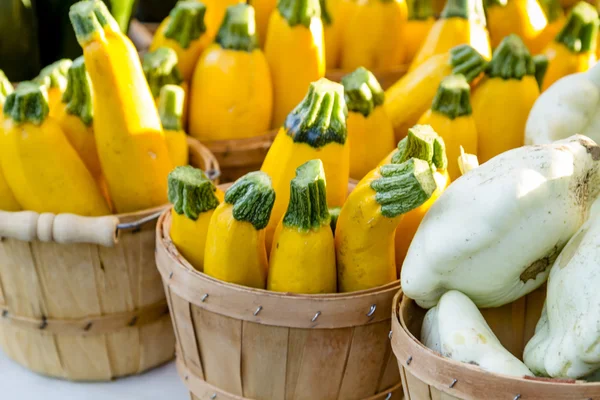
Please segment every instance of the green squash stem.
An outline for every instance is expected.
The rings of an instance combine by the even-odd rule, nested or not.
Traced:
[[[21,82],[17,87],[15,91],[8,95],[5,102],[3,110],[5,117],[11,119],[16,123],[31,123],[37,125],[41,125],[45,120],[48,115],[49,111],[47,89],[46,87],[33,82]]]
[[[206,7],[202,2],[194,0],[183,0],[176,3],[170,14],[170,19],[164,32],[164,36],[177,42],[181,48],[186,49],[190,46],[191,42],[195,41],[202,36],[206,30],[205,19]]]
[[[0,106],[4,104],[6,100],[6,97],[14,91],[14,89],[11,83],[8,79],[5,74],[1,69],[0,72]]]
[[[321,9],[319,0],[278,0],[277,8],[282,17],[286,20],[291,27],[301,24],[308,28],[313,17],[320,18],[321,16]]]
[[[83,46],[91,40],[96,34],[104,38],[104,31],[107,30],[115,32],[120,32],[119,26],[104,3],[99,0],[83,0],[71,6],[69,13],[69,17],[73,26],[79,44]]]
[[[62,93],[67,85],[67,78],[68,72],[72,64],[72,61],[68,59],[61,59],[43,68],[38,76],[34,80],[34,82],[47,87],[48,89],[53,88],[59,88]]]
[[[585,2],[581,1],[572,9],[563,28],[556,37],[555,41],[562,44],[575,53],[595,52],[597,47],[598,19],[598,14],[595,8],[591,5]]]
[[[341,211],[341,207],[332,207],[334,208],[329,208],[330,222],[330,226],[335,236],[335,232],[337,224],[338,219]]]
[[[470,87],[466,79],[463,75],[450,75],[441,82],[432,104],[431,110],[444,115],[452,120],[459,117],[471,115],[472,111],[470,100]]]
[[[500,78],[505,80],[512,79],[520,80],[525,76],[534,76],[536,68],[533,60],[528,49],[519,36],[515,34],[510,34],[504,38],[494,51],[492,59],[486,69],[486,74],[492,78]]]
[[[182,129],[182,116],[183,112],[185,95],[184,91],[180,86],[174,85],[166,85],[161,88],[160,93],[158,110],[162,126],[164,130],[179,131]]]
[[[69,114],[78,116],[86,126],[90,126],[93,121],[92,84],[87,72],[83,56],[79,56],[72,64],[68,71],[67,85],[61,101],[66,104],[66,109]]]
[[[272,186],[271,179],[268,175],[263,172],[258,171],[251,172],[238,179],[227,191],[225,195],[225,202],[229,204],[233,205],[233,217],[238,221],[243,221],[251,223],[256,230],[264,229],[268,224],[273,206],[275,201],[275,192]]]
[[[344,88],[345,100],[349,111],[360,113],[367,118],[375,108],[383,104],[385,99],[384,92],[376,78],[370,71],[363,67],[360,67],[342,78],[342,84]]]
[[[441,18],[447,19],[448,18],[462,18],[476,21],[484,26],[486,25],[486,21],[483,4],[482,0],[447,0],[446,4],[441,14]]]
[[[400,164],[405,162],[412,158],[419,159],[427,162],[433,168],[442,170],[447,168],[448,162],[445,149],[445,144],[442,138],[428,125],[416,125],[408,130],[407,136],[398,143],[398,149],[392,156],[392,163],[396,164]]]
[[[144,73],[149,85],[154,98],[158,97],[163,86],[170,84],[179,85],[184,81],[178,66],[178,60],[177,53],[172,49],[168,47],[158,47],[155,51],[146,53],[143,57],[142,65]]]
[[[168,199],[173,205],[175,212],[180,215],[184,215],[188,218],[195,221],[204,212],[215,209],[219,205],[219,201],[215,194],[216,188],[202,170],[189,166],[181,166],[174,169],[168,176]]]
[[[473,47],[466,45],[460,45],[455,47],[450,50],[450,63],[453,69],[452,70],[453,74],[463,74],[469,83],[483,72],[487,66],[487,62]]]
[[[407,0],[408,14],[408,20],[426,20],[434,17],[435,13],[433,8],[433,4],[432,0]]]
[[[245,4],[238,4],[233,6],[228,7],[222,24],[216,37],[216,42],[224,49],[250,52],[259,47],[258,38],[256,32],[255,10],[252,6]]]

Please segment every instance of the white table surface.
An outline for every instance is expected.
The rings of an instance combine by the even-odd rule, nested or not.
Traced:
[[[152,370],[142,375],[121,379],[106,383],[75,383],[44,377],[31,372],[15,363],[0,352],[0,398],[8,400],[142,400],[189,400],[189,393],[180,380],[173,362],[167,365]]]

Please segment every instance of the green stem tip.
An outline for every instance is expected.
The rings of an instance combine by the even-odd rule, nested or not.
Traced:
[[[336,228],[338,219],[341,211],[341,207],[331,207],[333,208],[329,208],[330,222],[330,226],[334,235],[335,235]]]
[[[320,4],[321,19],[324,25],[328,26],[332,25],[333,21],[332,15],[329,10],[327,2],[329,0],[320,0],[319,4]]]
[[[452,72],[456,75],[460,74],[465,76],[465,77],[469,83],[482,73],[485,69],[487,65],[487,61],[471,46],[465,44],[454,47],[450,51],[450,63],[453,68]]]
[[[328,225],[330,221],[329,211],[327,206],[325,174],[321,160],[316,159],[307,162],[296,169],[296,177],[290,182],[290,199],[287,211],[283,220],[283,224],[288,227],[295,227],[302,231],[306,232],[312,229],[318,229],[325,225]]]
[[[492,78],[500,78],[505,80],[512,79],[520,80],[525,76],[535,76],[535,65],[528,49],[519,36],[515,34],[510,34],[504,38],[495,50],[492,59],[486,69],[486,74]]]
[[[541,54],[532,57],[535,68],[535,77],[541,92],[542,87],[544,78],[548,68],[549,63],[548,56]]]
[[[265,172],[255,171],[257,172],[251,172],[238,179],[227,191],[225,195],[225,202],[229,204],[233,205],[233,217],[238,221],[243,221],[251,223],[256,230],[264,229],[268,224],[273,206],[275,201],[275,192],[272,186],[271,179]]]
[[[177,2],[175,6],[170,13],[170,19],[164,32],[164,36],[177,42],[181,48],[186,49],[190,46],[191,42],[198,39],[206,30],[205,20],[206,6],[201,2],[194,0],[182,0]]]
[[[486,19],[482,0],[447,0],[446,4],[441,14],[441,18],[447,19],[448,18],[460,18],[473,20],[484,26],[486,25]]]
[[[255,11],[253,7],[246,4],[241,3],[236,5],[228,7],[224,18],[222,24],[216,37],[216,42],[224,49],[250,52],[259,47],[256,30]]]
[[[47,88],[34,82],[21,82],[17,87],[15,91],[8,95],[5,102],[3,110],[5,117],[12,119],[15,123],[32,123],[36,125],[42,124],[46,118],[49,112]]]
[[[393,218],[406,213],[418,207],[427,201],[437,188],[430,165],[425,161],[420,159],[412,158],[400,164],[387,164],[380,167],[380,171],[381,177],[371,182],[371,187],[376,193],[375,199],[381,206],[381,211],[382,215],[388,218]]]
[[[432,0],[407,0],[408,14],[408,20],[419,20],[423,21],[434,17],[435,15],[433,4]]]
[[[564,11],[561,5],[559,0],[540,0],[540,4],[542,7],[549,23],[551,23],[562,17],[564,15]]]
[[[182,128],[182,119],[185,95],[184,91],[180,86],[174,85],[165,85],[160,89],[159,105],[158,109],[163,129],[173,131],[180,131]]]
[[[66,109],[69,114],[78,116],[85,125],[89,126],[93,121],[92,84],[87,72],[83,56],[79,56],[72,64],[68,71],[67,85],[61,101],[66,104]]]
[[[0,69],[0,106],[4,104],[6,100],[6,97],[14,91],[14,89],[11,83],[8,79],[4,72]]]
[[[385,96],[384,92],[376,78],[370,71],[363,67],[360,67],[342,78],[342,84],[344,88],[345,100],[349,111],[360,113],[367,118],[375,108],[384,103]]]
[[[319,148],[334,142],[342,144],[346,144],[347,134],[346,120],[348,111],[344,98],[344,90],[343,85],[330,81],[324,77],[311,83],[307,94],[301,102],[287,117],[284,126],[289,136],[291,136],[294,142],[305,143],[315,148]]]
[[[398,149],[392,157],[392,163],[396,164],[400,164],[412,158],[419,159],[427,162],[433,168],[443,170],[447,168],[448,162],[445,149],[445,144],[442,137],[437,134],[430,125],[416,125],[408,130],[407,136],[398,143]]]
[[[592,52],[596,52],[598,27],[598,13],[593,6],[583,1],[581,1],[572,9],[563,28],[556,37],[555,41],[564,45],[573,52],[577,53]]]
[[[215,194],[216,188],[202,170],[189,166],[181,166],[175,168],[168,176],[168,199],[173,205],[175,212],[180,215],[184,215],[188,218],[195,221],[204,212],[215,209],[219,205],[219,201]]]
[[[172,49],[168,47],[158,47],[155,51],[146,53],[143,57],[142,65],[145,76],[154,98],[158,97],[163,86],[170,84],[179,85],[184,81],[178,66],[178,60],[177,53]]]
[[[61,92],[66,89],[68,78],[68,72],[72,64],[72,61],[68,59],[61,59],[43,68],[38,76],[34,80],[34,82],[47,87],[48,89],[53,88],[59,88]]]
[[[115,32],[120,32],[119,25],[113,17],[105,4],[100,0],[83,0],[71,6],[69,13],[69,17],[75,32],[78,42],[83,45],[90,41],[95,34],[99,34],[103,38],[105,29]]]
[[[319,0],[278,0],[277,5],[278,11],[291,27],[301,24],[309,29],[312,17],[321,18],[321,9]]]
[[[450,75],[441,82],[432,104],[431,111],[440,113],[452,120],[459,117],[471,115],[472,111],[470,100],[470,87],[466,79],[463,75]]]

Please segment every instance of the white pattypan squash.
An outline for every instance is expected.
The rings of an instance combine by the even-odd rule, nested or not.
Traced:
[[[600,62],[586,72],[566,76],[555,83],[540,95],[530,112],[525,130],[525,144],[544,144],[563,139],[575,134],[581,134],[589,137],[596,142],[600,142]]]
[[[425,308],[433,307],[445,291],[456,289],[466,294],[479,307],[495,307],[510,303],[536,289],[546,281],[550,268],[563,247],[587,218],[591,204],[600,191],[600,147],[584,136],[576,135],[568,139],[547,145],[523,147],[506,152],[479,166],[455,181],[433,205],[424,218],[411,244],[401,272],[401,283],[404,293]]]
[[[439,353],[443,356],[454,360],[479,366],[485,371],[520,377],[527,375],[532,376],[531,371],[518,359],[503,347],[473,302],[461,292],[455,291],[449,291],[442,296],[437,306],[428,311],[422,324],[422,343],[427,347]]]

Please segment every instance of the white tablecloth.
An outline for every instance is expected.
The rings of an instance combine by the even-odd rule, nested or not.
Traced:
[[[147,400],[189,400],[189,394],[185,387],[178,377],[174,363],[160,367],[140,376],[130,377],[107,383],[75,383],[48,378],[32,373],[9,359],[0,351],[0,398],[8,400]]]

